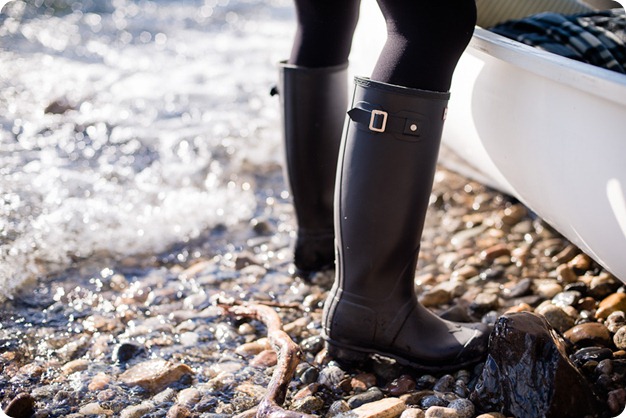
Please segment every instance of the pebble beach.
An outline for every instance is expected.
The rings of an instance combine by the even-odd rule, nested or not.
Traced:
[[[242,302],[270,305],[279,315],[283,329],[302,350],[302,358],[288,387],[284,408],[321,417],[398,417],[505,418],[501,412],[480,410],[470,398],[485,365],[434,375],[408,369],[380,356],[360,365],[343,365],[328,357],[320,334],[322,307],[335,275],[328,270],[307,281],[294,276],[291,261],[296,227],[293,209],[283,176],[277,100],[269,96],[277,62],[287,49],[293,21],[289,1],[262,2],[225,0],[172,3],[118,0],[99,4],[31,7],[21,2],[11,2],[0,16],[0,174],[1,237],[0,248],[0,406],[10,417],[168,417],[220,418],[249,416],[265,394],[278,358],[267,340],[267,326],[258,320],[228,314],[221,305]],[[504,313],[531,312],[544,317],[565,343],[568,357],[606,407],[598,416],[620,416],[626,404],[626,286],[517,201],[441,166],[436,176],[414,281],[420,302],[440,315],[456,320],[495,323]],[[57,37],[44,36],[58,28]]]
[[[212,255],[201,245],[184,249],[198,254],[190,261],[182,264],[167,256],[139,263],[134,258],[96,272],[78,269],[66,277],[29,287],[2,305],[2,406],[34,401],[36,417],[118,416],[123,417],[231,417],[253,408],[264,394],[276,361],[276,353],[268,347],[264,325],[258,321],[232,318],[215,305],[218,301],[239,300],[265,304],[277,308],[285,330],[305,354],[291,383],[285,407],[292,410],[331,417],[361,408],[366,416],[379,408],[392,409],[387,416],[418,417],[478,417],[468,397],[481,367],[436,376],[407,370],[382,357],[357,368],[347,368],[326,357],[320,334],[321,307],[332,279],[332,273],[320,274],[310,283],[291,276],[289,258],[293,216],[288,199],[271,199],[263,214],[232,232],[220,229],[218,239],[229,243]],[[497,193],[441,168],[437,177],[416,278],[421,303],[436,311],[493,323],[503,312],[528,311],[543,315],[552,326],[573,342],[572,358],[617,416],[625,406],[624,372],[626,340],[623,285],[520,205]],[[277,167],[273,185],[281,190],[280,172]],[[495,412],[480,417],[502,417]]]

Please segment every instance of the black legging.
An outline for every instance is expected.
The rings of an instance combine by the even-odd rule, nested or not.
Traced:
[[[437,91],[448,91],[455,66],[471,37],[476,19],[475,0],[377,0],[386,21],[388,35],[387,40],[371,76],[375,80],[408,87]],[[291,64],[307,67],[324,67],[347,63],[359,12],[360,0],[295,0],[298,26],[290,60]]]

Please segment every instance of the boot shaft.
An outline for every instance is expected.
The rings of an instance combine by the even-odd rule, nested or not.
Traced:
[[[335,201],[335,232],[339,251],[338,278],[343,291],[366,298],[393,299],[395,294],[413,294],[413,280],[420,240],[432,187],[449,94],[405,88],[360,78],[355,79],[355,91],[340,155]]]
[[[294,260],[298,276],[307,277],[316,271],[334,267],[334,237],[333,214],[334,187],[337,159],[348,99],[347,82],[347,65],[322,68],[306,68],[282,63],[279,67],[279,88],[283,125],[283,132],[285,148],[285,178],[292,196],[298,227],[297,238],[294,250]]]

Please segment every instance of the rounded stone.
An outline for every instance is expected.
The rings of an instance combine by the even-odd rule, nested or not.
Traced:
[[[425,418],[461,418],[457,410],[451,408],[440,406],[433,406],[428,408],[425,414]]]
[[[443,407],[447,406],[448,402],[446,400],[439,396],[435,395],[429,395],[421,399],[419,404],[423,408],[430,408],[434,406],[438,406]]]
[[[565,291],[555,295],[552,299],[553,304],[562,308],[574,306],[581,298],[581,294],[576,291]]]
[[[626,314],[622,311],[615,311],[608,316],[605,323],[610,332],[615,333],[622,327],[626,324]]]
[[[419,297],[419,301],[423,306],[428,307],[434,307],[445,304],[449,303],[452,299],[451,293],[447,290],[443,288],[434,288],[424,293]]]
[[[580,347],[585,346],[598,346],[596,345],[609,346],[611,339],[609,329],[604,324],[592,322],[587,322],[575,326],[565,332],[564,336],[575,345]]]
[[[470,400],[461,398],[462,399],[457,399],[449,403],[447,407],[456,410],[459,418],[469,418],[473,417],[475,413],[475,409],[474,405]]]
[[[338,386],[341,381],[346,377],[345,372],[340,368],[336,366],[328,366],[320,371],[318,378],[318,383],[319,383],[330,388],[334,388]]]
[[[471,303],[469,307],[469,311],[474,315],[478,316],[497,309],[499,306],[499,300],[497,294],[483,292],[477,295]]]
[[[562,264],[557,267],[556,271],[557,275],[557,279],[561,282],[566,283],[572,283],[577,281],[578,277],[574,271],[570,266],[566,264]]]
[[[596,313],[596,317],[600,319],[605,319],[612,313],[616,311],[626,311],[626,293],[613,293],[602,300],[599,305],[598,309]]]
[[[26,393],[19,393],[15,398],[10,401],[9,405],[5,408],[4,412],[10,417],[23,418],[29,417],[35,413],[35,400],[30,394]]]
[[[401,376],[393,381],[386,387],[386,391],[392,396],[397,397],[413,390],[417,387],[414,379],[410,376],[405,374]]]
[[[489,262],[494,260],[499,257],[504,256],[510,256],[510,251],[508,247],[504,244],[497,244],[493,246],[486,249],[481,252],[480,257],[484,260]]]
[[[614,343],[618,349],[626,349],[626,326],[623,326],[616,332],[613,338]]]
[[[431,375],[427,374],[419,377],[416,381],[416,385],[417,389],[431,389],[437,381],[437,378]]]
[[[380,389],[376,387],[372,387],[366,391],[353,396],[348,400],[348,404],[352,410],[364,404],[372,402],[377,401],[384,398],[384,395]]]
[[[406,408],[408,409],[404,410],[400,416],[400,418],[425,418],[425,414],[424,411],[418,408]]]
[[[435,384],[433,388],[435,391],[444,393],[453,391],[455,383],[455,378],[451,375],[447,374],[443,376],[435,383]]]
[[[317,382],[319,377],[319,371],[320,370],[315,367],[308,367],[301,373],[300,378],[301,382],[305,384],[309,384]]]
[[[578,350],[570,357],[578,364],[583,364],[589,361],[594,361],[599,362],[603,360],[613,358],[613,353],[610,348],[600,347],[585,347]]]
[[[350,407],[346,401],[342,400],[339,400],[332,403],[326,415],[326,416],[330,418],[344,413],[350,411]]]
[[[557,329],[561,334],[575,325],[575,320],[571,317],[562,309],[557,306],[550,303],[544,303],[537,308],[535,312],[543,316],[553,328]]]
[[[117,362],[124,363],[140,355],[145,354],[146,350],[145,350],[144,346],[134,342],[128,341],[119,344],[115,346],[112,352],[112,361]]]
[[[542,281],[536,284],[536,294],[543,297],[547,299],[551,299],[559,293],[563,291],[563,287],[559,284],[553,281]]]
[[[307,414],[311,414],[320,410],[324,405],[324,401],[316,396],[306,396],[305,398],[296,400],[291,407],[296,411],[301,412]]]
[[[312,336],[301,341],[300,345],[304,351],[312,354],[316,354],[321,351],[324,346],[324,339],[320,336]]]

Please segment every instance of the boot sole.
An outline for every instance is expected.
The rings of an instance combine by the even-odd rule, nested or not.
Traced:
[[[397,355],[373,348],[366,348],[356,347],[335,342],[335,341],[326,340],[326,348],[329,356],[340,363],[350,366],[361,364],[365,361],[372,355],[378,355],[390,358],[394,360],[401,365],[410,367],[416,370],[431,373],[443,372],[457,370],[477,364],[482,360],[483,356],[460,363],[456,363],[445,365],[434,366],[416,362]]]

